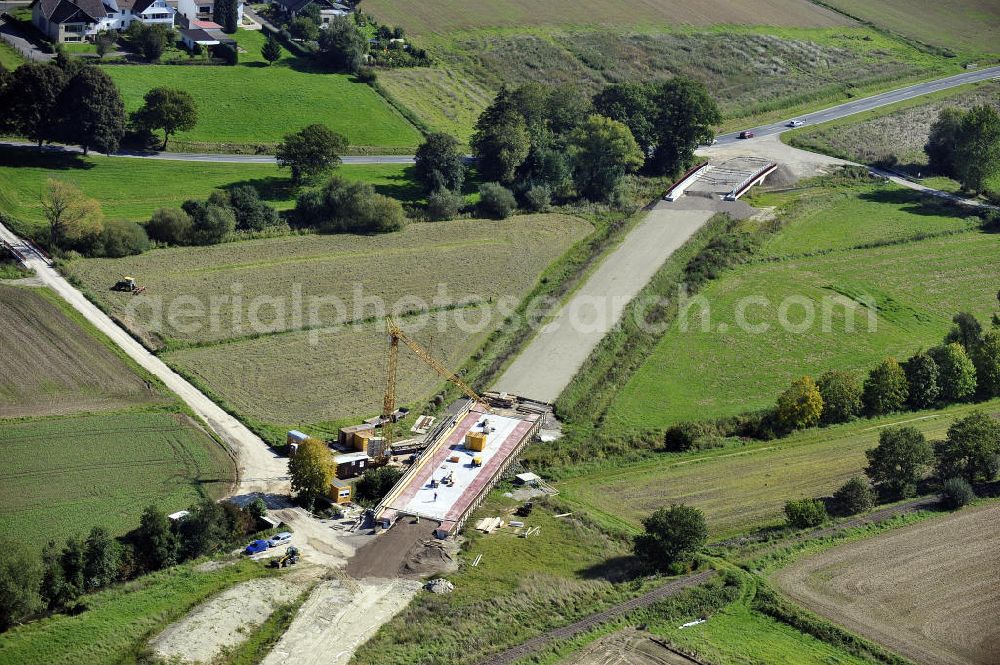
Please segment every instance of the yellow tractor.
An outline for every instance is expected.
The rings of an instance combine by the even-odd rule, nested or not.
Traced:
[[[271,560],[270,566],[274,568],[281,568],[296,564],[299,559],[299,550],[294,546],[289,546],[286,550],[284,554]]]

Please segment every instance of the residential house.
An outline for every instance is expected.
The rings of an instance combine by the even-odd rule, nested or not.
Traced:
[[[182,27],[190,27],[191,22],[196,21],[214,20],[214,16],[215,0],[165,0],[168,4],[176,8],[180,15],[178,18]],[[238,23],[242,23],[243,19],[245,6],[241,0],[237,5]]]
[[[127,29],[133,22],[138,21],[149,24],[158,24],[173,27],[176,10],[167,5],[167,0],[36,0],[32,5],[32,22],[48,38],[57,43],[80,42],[92,37],[99,32],[114,30],[119,31]]]
[[[190,22],[188,27],[179,29],[181,41],[187,49],[194,50],[196,44],[205,48],[222,44],[236,45],[235,41],[231,36],[224,33],[221,25],[207,20],[196,20]],[[298,443],[290,444],[293,451],[298,448]]]
[[[332,19],[338,16],[344,16],[351,13],[351,8],[344,4],[331,0],[272,0],[272,3],[283,13],[293,18],[311,5],[316,5],[319,9],[320,23],[321,27],[329,24]]]
[[[99,24],[106,18],[109,11],[102,0],[35,0],[32,4],[32,22],[43,34],[56,43],[68,43],[84,41],[89,35],[97,34]]]

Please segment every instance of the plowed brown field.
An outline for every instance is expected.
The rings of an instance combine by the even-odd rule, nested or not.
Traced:
[[[784,592],[806,607],[923,665],[998,665],[1000,657],[1000,504],[969,509],[835,548],[801,560],[778,572],[773,579]]]

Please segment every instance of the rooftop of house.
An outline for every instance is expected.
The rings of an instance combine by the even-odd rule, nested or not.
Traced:
[[[37,5],[42,15],[49,21],[55,23],[81,22],[96,23],[108,13],[109,9],[102,0],[34,0],[32,7]]]

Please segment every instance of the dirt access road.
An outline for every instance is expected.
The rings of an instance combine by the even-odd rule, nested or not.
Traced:
[[[1000,642],[1000,591],[994,574],[1000,567],[1000,505],[992,503],[921,522],[871,538],[835,547],[816,555],[800,559],[774,575],[775,583],[795,601],[843,626],[924,665],[997,665],[1000,661],[997,646]]]
[[[238,476],[235,494],[240,495],[258,492],[278,494],[288,494],[287,462],[241,423],[221,408],[141,345],[85,297],[50,265],[48,261],[6,227],[0,224],[0,238],[16,248],[26,257],[27,266],[35,271],[39,281],[53,290],[141,366],[159,379],[212,428],[225,443],[236,460]]]

